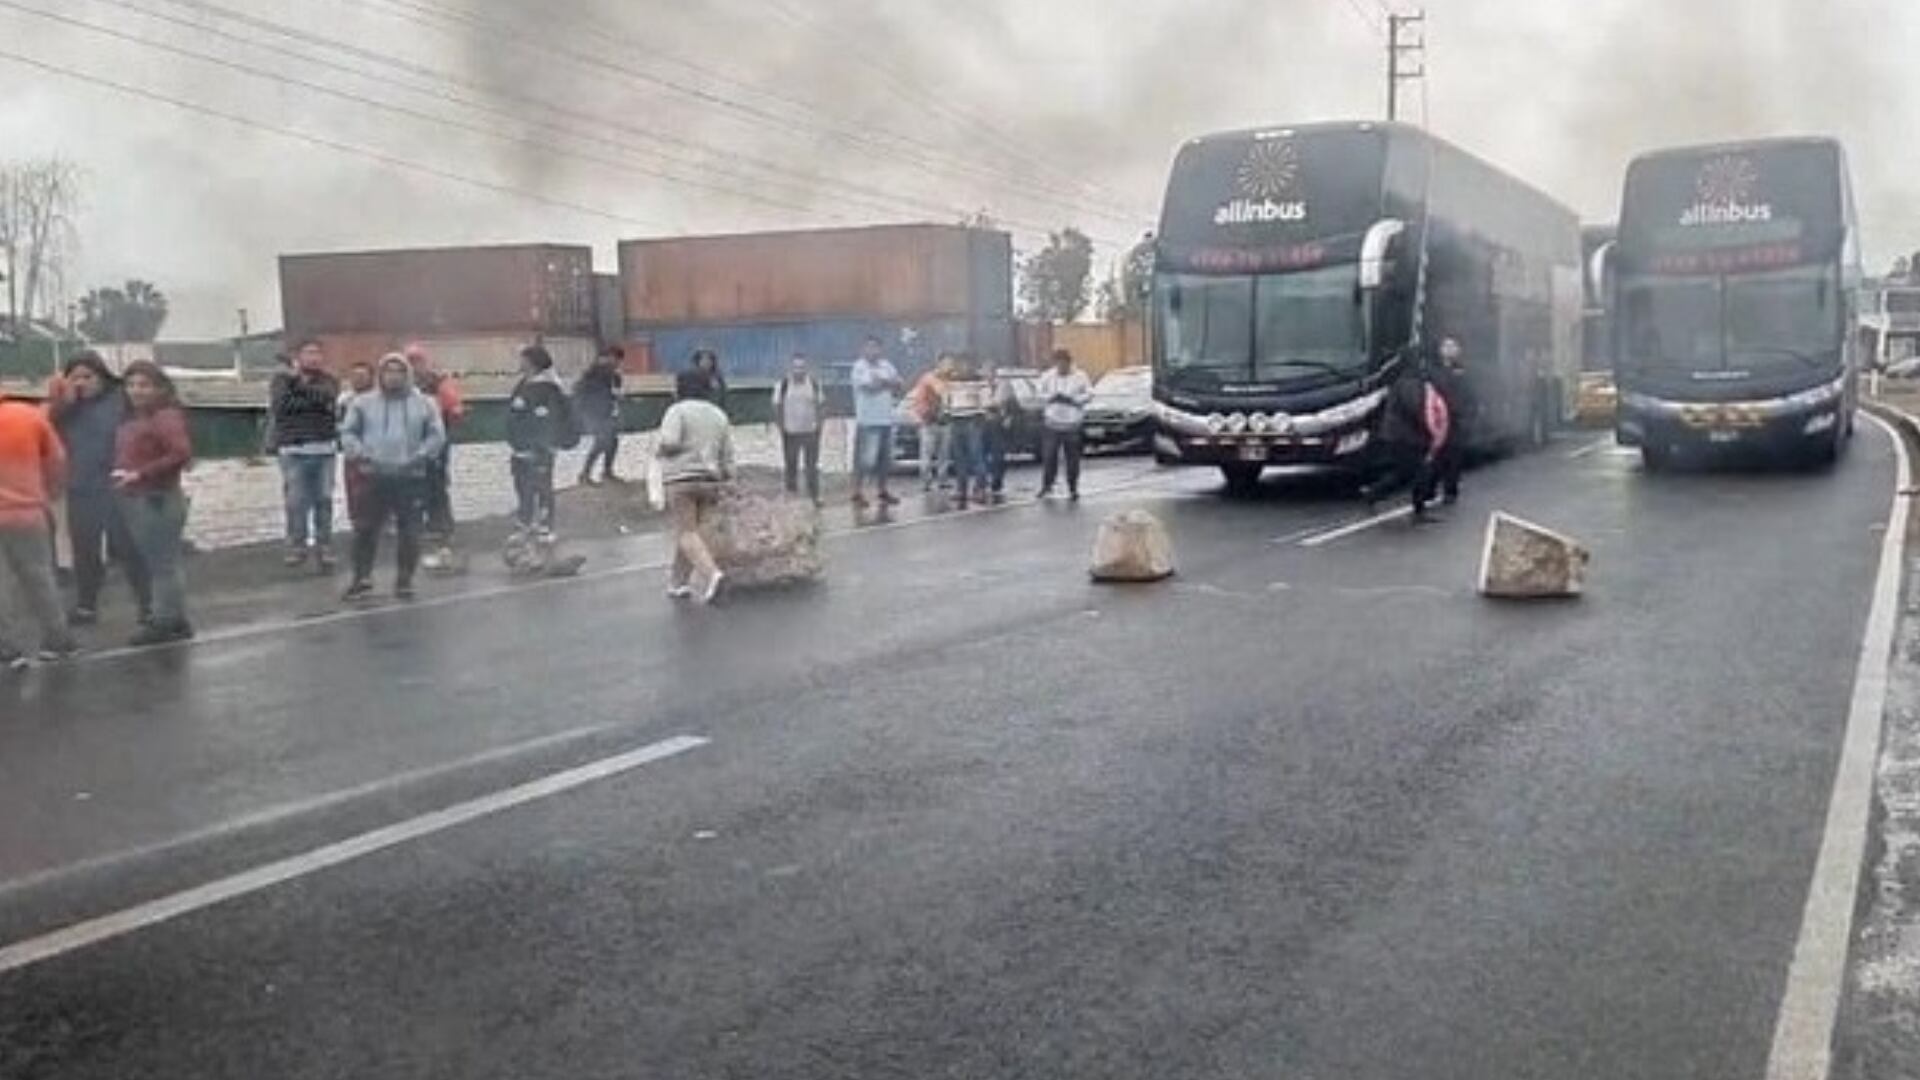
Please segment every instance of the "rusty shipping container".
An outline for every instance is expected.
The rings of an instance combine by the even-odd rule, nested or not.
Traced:
[[[907,319],[959,316],[1002,322],[1012,317],[1012,238],[1001,232],[940,225],[903,225],[632,241],[620,244],[620,264],[629,333],[662,326],[721,325],[837,318]]]
[[[596,312],[590,247],[522,245],[288,255],[280,258],[281,300],[289,339],[329,335],[439,336],[515,334],[594,338]]]

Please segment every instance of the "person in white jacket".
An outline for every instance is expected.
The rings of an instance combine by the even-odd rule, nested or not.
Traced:
[[[1086,406],[1092,397],[1092,384],[1088,376],[1075,366],[1071,353],[1065,349],[1057,349],[1051,354],[1054,366],[1038,378],[1037,393],[1044,404],[1042,442],[1043,477],[1040,498],[1051,497],[1058,475],[1061,456],[1065,456],[1067,485],[1071,501],[1078,501],[1083,444],[1082,430]]]
[[[709,604],[719,597],[725,578],[699,530],[717,510],[722,485],[733,478],[735,465],[730,418],[711,400],[715,392],[705,372],[693,370],[680,373],[676,381],[676,401],[663,416],[656,444],[673,527],[674,552],[668,595],[678,601],[694,596],[692,577],[697,570],[706,580],[702,597]]]

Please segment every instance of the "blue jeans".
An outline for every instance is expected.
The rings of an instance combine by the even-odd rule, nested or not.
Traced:
[[[952,427],[950,454],[957,488],[963,494],[968,492],[970,483],[985,487],[987,479],[987,465],[985,455],[985,437],[984,422],[978,418],[954,420]]]
[[[182,539],[188,512],[188,501],[179,489],[158,492],[120,493],[116,498],[130,534],[150,576],[153,601],[152,615],[154,626],[170,629],[186,624],[185,586],[181,563]]]
[[[891,470],[893,454],[893,430],[891,426],[869,425],[856,428],[855,459],[855,473],[856,485],[868,477],[876,479],[884,490]]]
[[[293,549],[305,550],[311,535],[317,547],[324,548],[331,546],[336,454],[296,454],[282,451],[279,458],[284,484],[288,543]]]

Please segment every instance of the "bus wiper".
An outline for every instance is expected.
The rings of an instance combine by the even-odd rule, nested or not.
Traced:
[[[1817,368],[1821,366],[1821,355],[1790,347],[1759,345],[1743,346],[1729,352],[1752,353],[1764,355],[1787,355],[1807,366]]]
[[[1261,366],[1300,367],[1318,371],[1337,378],[1344,379],[1354,377],[1349,371],[1333,364],[1309,359],[1294,359],[1290,358]]]

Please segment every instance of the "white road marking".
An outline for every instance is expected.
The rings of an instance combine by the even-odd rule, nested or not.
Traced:
[[[246,895],[525,804],[548,797],[707,745],[710,740],[693,736],[677,736],[375,830],[173,894],[0,948],[0,975],[153,926]]]
[[[1412,512],[1411,506],[1404,506],[1388,511],[1326,531],[1310,535],[1299,541],[1299,547],[1316,548],[1398,519],[1409,517]]]
[[[1829,1074],[1836,1017],[1844,985],[1858,888],[1870,826],[1870,811],[1900,599],[1910,501],[1895,494],[1892,501],[1872,602],[1867,618],[1842,747],[1824,829],[1775,1030],[1766,1073],[1767,1080],[1826,1080]],[[1894,440],[1898,457],[1896,492],[1909,487],[1912,466],[1903,436],[1878,416],[1864,414]]]
[[[1598,452],[1612,445],[1615,441],[1613,436],[1609,435],[1605,438],[1597,439],[1572,451],[1566,455],[1568,460],[1578,460]]]
[[[0,881],[0,900],[55,881],[276,824],[410,786],[612,731],[622,725],[609,723],[564,731],[496,748],[445,763],[410,770],[334,792],[273,806],[141,846],[84,859],[5,881]]]
[[[469,590],[422,597],[413,601],[366,608],[348,608],[314,615],[249,623],[202,633],[191,641],[151,647],[119,647],[84,653],[65,664],[91,663],[269,636],[308,628],[528,593],[536,590],[605,581],[637,574],[663,571],[670,566],[670,559],[661,558],[589,571],[567,578],[550,578],[500,584]],[[1017,498],[998,505],[988,505],[901,520],[854,526],[823,533],[824,540],[835,540],[946,523],[976,515],[998,513],[1044,505],[1035,498]],[[1168,478],[1157,473],[1150,473],[1097,488],[1089,488],[1082,502],[1105,501]],[[654,534],[642,539],[653,542],[660,534]]]

